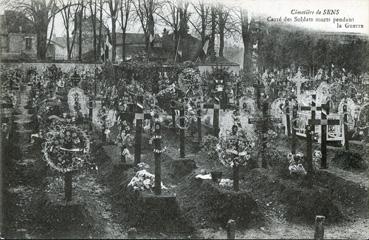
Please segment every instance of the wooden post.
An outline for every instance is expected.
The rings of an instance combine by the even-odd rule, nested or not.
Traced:
[[[323,216],[317,215],[315,219],[315,228],[314,239],[317,240],[323,240],[324,238],[324,226],[325,216]]]
[[[234,164],[233,167],[233,188],[235,192],[238,192],[239,190],[239,165]]]
[[[327,125],[325,124],[321,124],[321,154],[322,152],[321,167],[323,169],[327,169]],[[321,115],[321,120],[322,122],[327,119],[327,117],[329,113],[329,104],[327,103],[322,106]]]
[[[297,116],[297,105],[294,105],[293,108],[293,116],[292,131],[291,148],[291,152],[292,154],[296,154],[296,140],[297,142],[296,134],[296,130],[297,126],[296,122]]]
[[[72,201],[72,172],[69,171],[64,174],[64,186],[65,196],[65,200],[68,202]]]
[[[311,119],[314,123],[316,116],[316,94],[313,94],[312,97],[311,113]],[[315,125],[313,125],[311,131],[312,129],[312,136],[314,135],[315,131]]]
[[[219,130],[220,132],[219,125],[219,109],[220,111],[219,99],[216,98],[216,103],[214,104],[213,121],[214,135],[215,137],[219,137]]]
[[[176,127],[176,118],[175,114],[176,116],[175,111],[175,103],[173,100],[171,103],[171,110],[172,124],[172,128],[175,129]]]
[[[344,114],[343,122],[344,138],[344,148],[347,152],[349,150],[349,146],[348,129],[348,117],[347,108],[347,104],[344,104],[343,107],[343,116]]]
[[[312,158],[312,134],[313,130],[311,129],[315,126],[313,125],[307,124],[305,128],[306,134],[307,144],[306,148],[306,152],[307,170],[307,174],[310,175],[311,175],[313,171]]]
[[[286,122],[287,134],[290,138],[291,135],[290,116],[290,110],[289,101],[286,99],[285,103],[286,107]]]
[[[263,117],[262,124],[262,153],[261,151],[262,157],[262,168],[267,168],[267,160],[265,156],[265,152],[267,147],[266,137],[268,126],[267,127],[268,121],[267,123],[268,115],[268,103],[265,101],[262,106],[262,119]]]
[[[154,191],[156,195],[160,195],[161,193],[161,161],[160,157],[161,153],[161,126],[160,122],[156,122],[155,124],[154,143],[154,147],[155,167],[155,186]]]
[[[180,113],[180,128],[181,126],[180,133],[180,158],[185,158],[185,128],[184,130],[185,125],[184,108],[184,106],[181,106]]]
[[[142,129],[142,122],[144,117],[143,110],[143,96],[138,96],[137,98],[136,111],[135,115],[136,123],[136,127],[135,132],[136,130],[135,137],[135,156],[134,161],[135,159],[135,164],[137,164],[141,162],[141,149]]]
[[[199,145],[201,145],[202,139],[202,133],[201,118],[201,109],[198,109],[197,112],[197,123],[198,139]]]
[[[89,111],[90,127],[90,131],[92,131],[93,123],[93,101],[92,97],[90,97],[89,102]]]
[[[227,239],[235,239],[235,236],[236,224],[235,220],[230,219],[227,223]]]

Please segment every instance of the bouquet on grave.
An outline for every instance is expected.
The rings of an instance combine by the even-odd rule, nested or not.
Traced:
[[[303,165],[304,159],[304,155],[300,152],[299,152],[295,154],[289,153],[287,156],[287,158],[289,162],[289,167],[288,167],[290,174],[304,175],[308,174],[307,173]]]
[[[63,173],[73,171],[79,169],[88,163],[90,147],[90,141],[88,136],[85,131],[73,125],[56,125],[49,129],[45,137],[45,141],[42,146],[42,150],[44,159],[51,168],[59,172]]]
[[[233,167],[235,164],[236,166],[243,165],[247,165],[247,164],[251,158],[251,155],[255,148],[255,144],[252,139],[244,129],[240,129],[236,134],[228,134],[224,136],[220,136],[216,149],[218,153],[219,159],[221,163],[227,166]]]
[[[145,92],[143,88],[136,82],[132,82],[132,83],[126,86],[126,91],[132,95],[138,96],[143,95],[144,95]]]
[[[141,168],[141,170],[137,171],[135,175],[131,180],[127,186],[129,188],[135,191],[153,191],[153,190],[155,186],[155,176],[147,171],[146,169],[150,167],[146,164],[139,163],[142,165],[137,167]],[[162,183],[161,184],[162,189],[167,189]]]
[[[99,110],[97,114],[97,116],[98,122],[97,122],[99,127],[103,129],[108,129],[113,126],[112,125],[113,123],[109,117],[109,112],[106,106],[102,106]]]

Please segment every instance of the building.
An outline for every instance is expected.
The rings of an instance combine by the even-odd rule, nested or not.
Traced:
[[[37,59],[37,37],[35,29],[33,23],[23,14],[19,12],[13,11],[4,11],[4,15],[0,15],[0,57],[1,61],[30,60]]]
[[[91,17],[87,17],[82,20],[82,56],[82,60],[87,61],[94,61],[94,53],[93,55],[94,48],[93,44],[94,38],[92,21]],[[106,37],[109,31],[108,27],[107,27],[97,19],[96,20],[96,43],[98,46],[99,40],[99,28],[101,23],[102,25],[102,30],[101,41],[103,46],[101,47],[103,48],[105,44]],[[75,40],[73,49],[72,54],[72,59],[78,59],[79,51],[79,29],[77,28],[70,37],[72,39],[74,34],[75,36]],[[101,49],[103,55],[104,51],[105,50]],[[78,27],[78,22],[77,25]]]
[[[67,60],[68,58],[67,48],[65,44],[64,45],[62,41],[59,41],[57,40],[61,38],[53,38],[55,39],[51,40],[47,50],[47,59],[51,60],[60,61]]]
[[[145,37],[144,33],[126,33],[125,38],[125,55],[126,59],[131,59],[137,54],[142,53],[146,53],[146,46]],[[164,61],[168,58],[162,50],[162,41],[161,37],[157,34],[155,34],[152,45],[150,56],[151,58],[158,59]],[[123,50],[123,33],[116,33],[116,61],[123,61],[123,56],[122,54]]]

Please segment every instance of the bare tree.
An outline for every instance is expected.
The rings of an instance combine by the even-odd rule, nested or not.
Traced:
[[[101,50],[102,48],[103,43],[102,42],[102,35],[103,19],[103,12],[104,4],[103,0],[99,0],[99,27],[98,42],[98,46],[97,51],[98,49],[98,54],[99,60],[102,54]],[[96,1],[98,0],[94,0]]]
[[[110,16],[112,27],[111,33],[112,45],[112,62],[115,62],[116,56],[116,24],[118,16],[119,5],[120,1],[118,0],[108,0],[108,4],[110,12]]]
[[[77,12],[80,5],[78,3],[76,9],[73,10],[73,6],[72,1],[59,0],[60,3],[62,8],[61,14],[63,21],[66,33],[67,54],[68,61],[69,60],[71,60],[74,45],[76,36],[76,34],[73,34],[72,40],[71,37],[71,33],[76,31],[75,27],[71,32],[71,22],[73,19],[74,21],[73,15]]]
[[[82,0],[79,3],[81,7],[79,11],[78,18],[79,19],[78,24],[78,29],[79,27],[78,34],[79,32],[78,43],[79,46],[78,51],[78,57],[79,61],[82,61],[82,47],[83,43],[82,34],[83,18],[84,6],[84,1]]]
[[[93,32],[93,46],[94,60],[96,61],[98,60],[97,49],[97,12],[97,1],[89,0],[88,4],[89,6],[90,11],[92,28]]]
[[[202,45],[204,45],[206,41],[207,37],[206,34],[209,22],[208,18],[209,18],[210,7],[209,6],[205,4],[203,0],[199,0],[197,3],[193,3],[192,5],[199,18],[199,23],[196,21],[189,20],[189,21],[196,31],[200,34]]]
[[[212,5],[210,12],[211,17],[210,22],[211,28],[209,45],[208,54],[210,57],[210,61],[214,61],[215,59],[215,39],[217,23],[217,11],[215,7],[213,6]]]
[[[132,0],[121,0],[120,7],[120,22],[122,33],[122,60],[125,61],[126,57],[126,33],[129,20],[130,17]]]
[[[251,72],[252,68],[252,53],[251,49],[252,45],[251,40],[252,40],[251,35],[251,21],[249,21],[248,12],[247,10],[243,9],[241,11],[241,29],[243,42],[244,48],[244,53],[243,70],[246,72]]]
[[[4,8],[9,8],[14,10],[20,12],[24,13],[27,18],[29,18],[32,22],[36,31],[37,39],[37,54],[38,58],[42,60],[46,59],[46,55],[48,44],[48,37],[47,35],[50,22],[52,21],[54,17],[60,10],[57,6],[55,0],[48,0],[50,1],[42,0],[15,0],[11,1],[4,1],[2,4]]]
[[[160,2],[157,0],[135,0],[137,1],[133,1],[135,8],[137,17],[139,18],[145,37],[146,48],[148,56],[148,60],[150,56],[150,50],[152,46],[152,41],[155,35],[154,34],[154,28],[155,24],[154,19],[154,15],[158,10],[160,6]]]
[[[218,20],[217,18],[217,20],[219,33],[219,57],[224,57],[225,38],[229,38],[232,37],[236,38],[241,35],[241,31],[240,20],[239,22],[240,17],[237,17],[237,10],[236,12],[234,8],[227,7],[221,4],[220,3],[217,7]]]
[[[174,50],[174,56],[176,56],[180,39],[184,37],[188,32],[188,22],[190,14],[188,10],[189,4],[188,2],[183,3],[183,1],[178,1],[176,4],[171,1],[167,1],[160,12],[157,12],[157,14],[165,24],[172,28],[174,39],[174,43],[175,41],[173,52]]]

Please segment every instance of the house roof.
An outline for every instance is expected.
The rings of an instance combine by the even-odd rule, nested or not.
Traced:
[[[3,31],[7,33],[31,33],[35,34],[36,33],[35,28],[31,20],[28,19],[23,13],[15,11],[10,10],[4,11],[4,15],[2,15],[1,25],[1,29],[6,29],[1,31]]]

